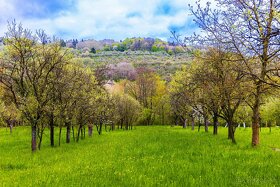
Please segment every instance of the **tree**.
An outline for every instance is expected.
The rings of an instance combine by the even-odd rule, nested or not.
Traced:
[[[277,95],[275,95],[267,98],[267,102],[262,106],[261,111],[262,117],[266,127],[267,125],[270,129],[271,132],[271,126],[279,126],[280,124],[280,102],[279,95],[277,98]]]
[[[39,124],[42,124],[44,113],[47,105],[51,100],[52,96],[51,87],[49,86],[49,82],[52,76],[54,69],[66,63],[69,59],[66,52],[61,47],[59,43],[44,44],[44,42],[39,43],[38,34],[45,37],[45,35],[38,31],[36,35],[32,35],[29,30],[23,28],[20,23],[18,26],[15,21],[8,24],[8,32],[6,33],[5,44],[6,42],[5,52],[0,65],[3,71],[0,78],[1,83],[10,99],[21,112],[31,125],[32,131],[32,151],[37,150],[37,131],[40,132],[39,128]],[[38,134],[42,135],[42,131]],[[41,143],[41,135],[40,140]]]
[[[139,114],[141,110],[141,106],[137,100],[126,94],[114,94],[113,97],[115,101],[116,105],[114,106],[116,107],[115,110],[117,114],[117,116],[119,116],[118,124],[122,125],[121,126],[121,128],[124,126],[126,130],[132,130],[132,126],[137,120],[139,116]]]
[[[156,115],[156,109],[158,104],[160,100],[157,98],[161,98],[166,92],[165,89],[165,85],[164,81],[161,81],[159,76],[151,70],[146,68],[139,68],[135,70],[137,73],[136,78],[134,82],[128,82],[125,87],[125,92],[137,100],[144,108],[144,112],[142,116],[143,122],[147,125],[151,125],[154,123]]]
[[[19,120],[21,116],[20,112],[18,110],[15,106],[13,102],[9,101],[9,98],[5,98],[5,96],[4,96],[0,98],[0,115],[3,120],[10,129],[10,133],[12,134],[13,128],[15,125]]]
[[[62,47],[66,47],[66,43],[62,38],[60,41],[60,46]]]
[[[234,120],[235,115],[238,108],[250,95],[250,91],[251,83],[242,71],[238,70],[243,69],[238,62],[239,56],[228,52],[224,52],[218,49],[210,48],[197,59],[198,66],[194,72],[193,78],[193,82],[197,85],[197,87],[203,90],[203,94],[198,101],[201,105],[205,107],[213,116],[214,130],[214,135],[217,128],[217,118],[220,117],[226,121],[228,125],[228,138],[232,140],[233,143],[235,143],[235,139],[234,134],[237,124]]]
[[[96,50],[93,46],[90,51],[91,53],[95,54],[96,52]]]
[[[191,6],[191,10],[195,18],[195,21],[204,32],[204,36],[188,38],[187,41],[197,41],[201,44],[209,46],[215,46],[218,44],[222,46],[222,50],[232,52],[238,54],[240,59],[238,59],[239,63],[244,64],[245,69],[242,70],[249,75],[254,82],[254,100],[251,106],[253,111],[252,122],[252,145],[256,147],[259,143],[260,109],[262,97],[264,95],[266,86],[279,86],[279,41],[280,34],[279,29],[279,0],[266,0],[260,1],[250,0],[246,1],[240,0],[217,0],[215,1],[219,8],[214,10],[210,6],[209,2],[204,9],[198,1],[196,9]]]
[[[190,81],[191,80],[191,76],[190,71],[191,73],[192,69],[188,69],[191,67],[184,66],[181,70],[176,72],[174,76],[173,76],[169,86],[169,90],[171,106],[175,122],[176,125],[178,120],[179,119],[183,124],[190,116],[192,123],[192,129],[194,129],[194,118],[193,107],[192,107],[194,103],[193,100],[193,95],[194,97],[192,85]]]

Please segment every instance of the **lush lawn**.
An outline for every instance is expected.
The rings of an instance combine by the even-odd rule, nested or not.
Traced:
[[[236,134],[237,146],[226,139],[226,128],[220,128],[218,137],[209,133],[193,131],[176,127],[138,127],[133,131],[118,131],[107,133],[99,136],[95,133],[93,138],[87,138],[77,143],[65,144],[64,135],[61,147],[50,148],[47,131],[43,141],[42,150],[32,154],[30,150],[30,128],[16,128],[11,136],[5,129],[0,129],[0,185],[5,186],[259,186],[280,186],[280,152],[274,151],[271,147],[280,147],[280,129],[273,128],[271,135],[267,129],[262,129],[261,136],[261,146],[255,149],[251,148],[250,141],[251,129],[238,128]]]

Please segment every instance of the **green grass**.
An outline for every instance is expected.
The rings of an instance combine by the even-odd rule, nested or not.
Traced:
[[[211,132],[207,133],[194,131],[177,127],[138,127],[131,131],[118,131],[106,133],[100,136],[95,133],[92,138],[87,138],[77,143],[65,144],[64,131],[62,146],[53,148],[49,147],[48,130],[44,137],[42,150],[31,154],[30,147],[30,128],[17,127],[11,136],[5,129],[0,129],[0,185],[5,186],[280,186],[280,152],[274,151],[271,147],[280,148],[280,129],[273,128],[271,133],[266,129],[262,129],[261,136],[261,146],[254,149],[250,146],[251,129],[237,129],[236,134],[237,145],[233,145],[226,137],[226,128],[220,127],[218,136],[213,136]]]

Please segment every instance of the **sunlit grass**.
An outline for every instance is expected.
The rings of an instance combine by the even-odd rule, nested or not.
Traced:
[[[2,186],[259,186],[278,186],[280,179],[280,152],[275,151],[271,148],[280,148],[280,129],[273,128],[270,134],[268,129],[262,129],[261,136],[261,146],[257,148],[251,148],[250,143],[251,129],[238,128],[236,132],[237,145],[233,145],[226,137],[226,128],[220,127],[218,136],[213,136],[211,132],[207,133],[194,131],[177,127],[138,127],[131,131],[118,131],[105,133],[99,136],[95,133],[92,138],[87,138],[78,143],[72,142],[66,145],[64,131],[61,148],[57,146],[53,148],[49,147],[48,130],[45,134],[41,151],[31,154],[30,141],[30,129],[25,127],[16,128],[12,135],[4,129],[0,129],[0,181]]]

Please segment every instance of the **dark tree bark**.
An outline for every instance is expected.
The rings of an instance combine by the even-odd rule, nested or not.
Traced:
[[[71,130],[70,123],[66,123],[66,143],[70,143]]]
[[[83,139],[83,133],[84,135],[83,131],[83,128],[80,129],[81,139]]]
[[[216,135],[218,134],[218,117],[215,113],[213,116],[213,134]]]
[[[255,99],[253,108],[252,125],[252,146],[255,146],[259,145],[259,134],[260,118],[260,93],[258,93],[255,95]],[[257,89],[257,92],[260,92],[260,85]]]
[[[50,142],[52,147],[54,147],[54,118],[53,113],[50,117],[50,123],[49,121],[50,131]]]
[[[52,126],[54,125],[50,126],[50,142],[52,147],[54,147],[54,126]]]
[[[76,140],[76,142],[79,142],[80,134],[84,135],[82,133],[82,125],[79,125],[78,132]]]
[[[10,133],[11,135],[13,130],[13,125],[15,122],[15,120],[7,119],[5,121],[7,125],[8,127],[9,125]]]
[[[80,141],[79,140],[80,132],[81,130],[79,126],[78,131],[78,133],[76,138],[76,142]]]
[[[227,121],[228,125],[228,139],[231,139],[234,144],[236,143],[235,136],[235,128],[234,124],[232,120],[229,120]]]
[[[112,123],[111,128],[112,131],[116,130],[115,129],[115,125],[116,124]]]
[[[96,125],[97,131],[100,136],[102,133],[102,125],[103,125],[101,121],[100,124],[101,125]],[[122,126],[121,124],[121,128],[122,130]]]
[[[92,125],[88,125],[88,136],[91,137],[92,137],[93,127]]]
[[[186,128],[187,126],[187,119],[185,119],[183,126],[183,128]]]

